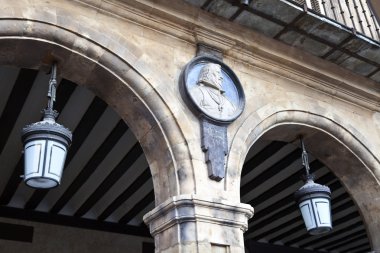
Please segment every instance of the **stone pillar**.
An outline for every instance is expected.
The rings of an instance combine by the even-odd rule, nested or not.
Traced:
[[[144,216],[144,222],[149,225],[150,231],[155,240],[156,253],[190,253],[194,252],[221,253],[244,253],[244,244],[243,233],[248,229],[248,219],[253,216],[253,209],[250,205],[239,203],[232,203],[227,201],[212,199],[208,199],[192,194],[172,197],[161,204]]]

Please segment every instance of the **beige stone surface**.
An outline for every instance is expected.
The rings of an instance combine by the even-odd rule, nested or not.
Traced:
[[[211,252],[216,245],[224,245],[229,248],[231,253],[243,252],[244,245],[243,232],[248,229],[248,219],[252,217],[253,213],[253,208],[249,205],[236,202],[222,201],[202,195],[187,195],[177,196],[167,200],[161,204],[144,216],[145,223],[149,225],[151,233],[155,238],[156,252]],[[202,251],[207,249],[209,251]]]
[[[239,199],[240,173],[246,154],[258,138],[278,139],[292,142],[298,135],[303,134],[317,147],[316,136],[323,133],[324,147],[330,145],[330,154],[318,154],[316,147],[315,156],[325,162],[342,181],[353,197],[365,218],[373,246],[380,249],[380,242],[376,234],[380,229],[380,200],[372,201],[379,192],[380,170],[380,95],[379,84],[320,59],[270,39],[232,23],[228,23],[180,1],[160,0],[117,1],[85,0],[81,1],[43,0],[14,1],[0,0],[0,63],[22,67],[41,68],[56,60],[61,66],[61,76],[85,86],[93,91],[110,105],[127,123],[141,143],[151,169],[157,206],[172,197],[184,194],[206,194],[218,201]],[[183,66],[195,56],[197,42],[204,42],[221,50],[224,54],[224,62],[232,68],[240,79],[246,95],[246,108],[242,115],[228,127],[228,139],[230,150],[227,160],[227,177],[220,182],[211,181],[208,176],[200,141],[200,125],[197,116],[192,113],[183,100],[178,83]],[[332,151],[337,147],[351,155],[345,170],[338,165],[340,156]],[[175,252],[182,247],[204,247],[200,242],[176,246],[174,241],[166,252]],[[352,181],[359,173],[364,175],[357,185]],[[280,128],[292,130],[287,134],[281,134]]]

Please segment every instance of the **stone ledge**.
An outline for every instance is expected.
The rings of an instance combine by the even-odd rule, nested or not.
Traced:
[[[375,80],[353,73],[349,70],[305,52],[297,50],[282,42],[277,41],[235,23],[226,23],[221,19],[204,12],[199,8],[178,1],[158,0],[154,2],[143,0],[139,0],[127,4],[119,0],[114,0],[112,5],[101,5],[103,10],[113,14],[122,19],[143,24],[153,30],[194,44],[199,43],[209,44],[223,51],[225,58],[230,57],[235,61],[251,65],[297,82],[302,85],[348,102],[361,105],[365,109],[379,111],[379,101],[380,91]],[[78,0],[89,7],[96,8],[92,0]],[[212,27],[206,27],[205,24],[212,24]]]
[[[144,222],[149,225],[151,234],[155,235],[175,225],[187,222],[196,222],[211,223],[219,225],[239,228],[243,231],[248,230],[248,219],[252,217],[254,212],[252,207],[250,205],[241,203],[235,203],[227,201],[201,197],[193,194],[189,194],[187,195],[181,195],[170,198],[155,208],[144,216]]]

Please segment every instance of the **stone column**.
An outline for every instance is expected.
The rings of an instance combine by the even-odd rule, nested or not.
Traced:
[[[208,199],[192,194],[172,197],[161,204],[144,216],[144,222],[149,225],[150,231],[155,240],[156,253],[188,253],[197,252],[201,253],[205,252],[210,253],[244,253],[244,244],[243,233],[248,229],[248,219],[253,216],[253,209],[250,205],[239,203],[232,203],[227,201],[212,199]]]

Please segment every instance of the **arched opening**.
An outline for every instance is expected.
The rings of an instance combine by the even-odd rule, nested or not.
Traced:
[[[144,169],[128,176],[127,164],[121,165],[117,171],[106,169],[101,172],[93,171],[92,165],[79,172],[80,167],[87,164],[84,160],[74,169],[75,173],[71,174],[65,173],[67,177],[74,180],[64,187],[57,189],[58,194],[29,192],[21,203],[31,210],[49,211],[66,217],[68,213],[77,219],[73,224],[81,223],[82,218],[102,220],[132,225],[137,233],[141,233],[141,214],[152,206],[152,197],[156,206],[176,195],[196,193],[193,165],[188,144],[189,139],[185,137],[180,125],[187,123],[188,117],[183,111],[185,107],[168,83],[173,82],[172,78],[162,74],[162,69],[166,66],[152,66],[152,58],[147,55],[145,51],[152,52],[145,43],[138,43],[138,39],[129,33],[122,33],[131,27],[135,28],[136,24],[105,12],[96,3],[72,2],[59,1],[53,4],[39,1],[33,4],[22,6],[10,4],[3,8],[0,24],[0,65],[11,66],[22,69],[47,70],[53,62],[57,63],[60,77],[76,84],[89,90],[101,99],[129,126],[126,132],[131,132],[136,137],[135,141],[124,143],[123,152],[129,151],[136,157],[130,158],[131,165],[143,149],[147,162],[139,166],[149,165],[149,170]],[[136,202],[127,203],[133,197],[133,189],[128,190],[128,184],[124,185],[121,192],[115,192],[111,195],[116,199],[107,199],[107,187],[111,190],[118,184],[120,177],[137,187],[144,183],[144,179],[149,176],[153,183],[154,193],[146,188],[147,192],[141,192]],[[80,193],[83,189],[92,185],[79,179],[75,182],[78,174],[84,180],[94,180],[100,183],[92,194]],[[20,180],[15,178],[17,189],[10,190],[10,204],[17,193]],[[98,211],[92,209],[98,200],[106,200]],[[123,205],[129,213],[114,215]],[[94,134],[95,141],[107,140],[108,135],[102,138]],[[87,149],[97,153],[96,145],[90,145]],[[60,122],[68,127],[76,122]],[[78,99],[85,106],[89,101]],[[112,29],[118,24],[124,28]],[[121,233],[126,229],[119,226]],[[88,118],[84,124],[90,124]],[[74,199],[80,201],[74,205]],[[90,226],[97,226],[90,221]],[[63,223],[69,221],[65,217]],[[96,19],[101,22],[91,22]],[[65,113],[61,113],[62,120]],[[72,158],[70,164],[76,159]],[[95,251],[106,252],[99,249]],[[44,88],[42,94],[46,94]],[[59,195],[59,199],[53,198]],[[99,131],[104,134],[108,132]]]
[[[0,61],[1,69],[9,85],[1,83],[2,98],[0,104],[3,110],[4,127],[8,131],[2,131],[2,144],[7,151],[1,153],[6,169],[1,181],[1,216],[6,217],[127,234],[152,240],[146,226],[142,221],[142,216],[156,205],[173,196],[193,190],[192,174],[190,162],[184,149],[179,160],[171,147],[185,142],[180,129],[169,104],[174,103],[173,99],[166,101],[161,97],[163,90],[171,98],[177,99],[163,84],[168,83],[165,77],[156,75],[149,65],[149,58],[134,44],[127,40],[121,41],[112,40],[112,31],[107,38],[102,37],[102,31],[81,25],[81,21],[73,18],[78,25],[74,27],[72,21],[59,24],[59,20],[45,20],[47,14],[32,6],[34,18],[24,19],[17,16],[1,19],[0,24]],[[58,75],[62,79],[58,94],[57,110],[61,112],[59,122],[73,130],[75,138],[70,151],[61,187],[50,191],[35,191],[27,188],[21,183],[22,165],[20,142],[18,136],[20,127],[27,123],[38,121],[40,116],[39,112],[45,105],[46,85],[38,85],[49,78],[44,74],[53,62],[58,63]],[[113,239],[103,242],[111,236],[100,237],[95,252],[107,252],[101,250],[103,245],[109,245]],[[181,163],[181,175],[188,183],[181,186],[178,181],[177,170],[177,161]],[[59,14],[68,17],[74,14],[67,10],[69,3],[63,8],[55,7]],[[141,240],[131,240],[131,244],[141,243]],[[147,249],[152,250],[152,245],[148,244]],[[124,245],[119,249],[131,248]],[[78,236],[73,241],[82,239]]]
[[[170,138],[162,127],[168,127],[173,131],[169,133],[173,136],[178,134],[174,129],[178,130],[175,121],[165,115],[171,113],[166,105],[155,92],[152,86],[147,82],[145,78],[130,65],[109,52],[103,52],[108,56],[102,55],[107,59],[95,61],[79,52],[67,48],[63,45],[58,45],[54,42],[36,40],[32,38],[0,38],[0,48],[6,48],[10,44],[17,44],[17,50],[5,53],[15,56],[28,55],[28,57],[15,59],[7,55],[1,55],[0,64],[32,69],[48,69],[53,60],[58,62],[60,77],[65,78],[87,88],[103,100],[126,122],[144,149],[153,177],[162,182],[166,182],[168,187],[159,187],[155,184],[156,202],[160,203],[170,197],[178,194],[178,180],[175,169],[176,163],[170,144]],[[169,173],[159,173],[159,168],[165,168]],[[165,119],[165,124],[160,123],[161,118]],[[28,54],[29,50],[34,50],[32,55]],[[161,149],[155,148],[159,142]],[[183,137],[178,135],[178,141]],[[96,43],[91,45],[96,47]],[[162,176],[166,178],[157,178]]]
[[[247,137],[254,139],[254,144],[248,153],[242,170],[241,187],[242,202],[253,204],[256,213],[250,222],[249,230],[245,235],[247,247],[253,252],[261,247],[268,250],[286,252],[364,252],[378,249],[378,239],[377,234],[379,226],[375,219],[378,208],[378,202],[375,197],[379,192],[379,185],[372,167],[367,165],[377,161],[363,143],[366,142],[359,136],[352,135],[347,129],[336,123],[341,122],[337,116],[332,120],[322,116],[300,111],[280,111],[259,122],[256,128],[255,136]],[[303,184],[299,176],[304,172],[300,159],[299,140],[300,135],[304,136],[308,151],[312,156],[311,167],[317,177],[317,182],[328,185],[332,190],[333,231],[323,236],[315,237],[308,235],[293,197],[294,192]]]
[[[68,154],[61,184],[58,188],[50,190],[35,190],[26,186],[20,177],[23,173],[22,144],[20,140],[20,129],[26,124],[40,120],[40,110],[46,106],[46,94],[49,75],[41,71],[17,67],[1,66],[0,71],[1,84],[0,119],[2,126],[0,141],[0,159],[2,166],[2,176],[0,180],[0,214],[3,218],[0,222],[0,226],[6,224],[14,226],[14,220],[8,218],[33,222],[40,222],[92,230],[105,231],[105,236],[112,239],[112,233],[122,234],[129,245],[139,253],[143,244],[151,245],[152,240],[148,230],[141,217],[155,207],[155,200],[151,173],[142,148],[131,130],[115,111],[91,91],[64,78],[60,80],[57,92],[56,110],[60,112],[57,121],[71,129],[75,137]],[[66,237],[66,249],[71,248],[75,251],[82,247],[89,247],[95,241],[86,236],[80,240]],[[41,235],[51,240],[56,236],[63,235],[65,229],[50,230],[52,234],[36,233],[33,242],[41,240]],[[28,239],[21,227],[11,240]],[[9,247],[3,252],[10,252],[16,249],[14,244],[3,243]],[[104,241],[101,246],[104,250],[112,245]],[[122,247],[123,242],[116,239],[115,245]],[[31,249],[33,253],[33,247],[38,247],[39,243],[34,243]],[[94,237],[101,241],[101,236],[97,237],[95,232]],[[36,231],[42,227],[35,226]],[[52,246],[47,242],[46,247]]]
[[[249,229],[245,234],[246,247],[250,247],[251,252],[294,252],[301,249],[317,252],[365,252],[370,250],[370,246],[362,219],[352,199],[336,176],[320,161],[310,156],[312,172],[316,175],[316,182],[330,187],[332,195],[333,231],[323,236],[312,236],[307,233],[303,220],[294,199],[294,192],[303,185],[301,176],[304,172],[301,161],[301,151],[296,143],[289,143],[281,141],[273,141],[266,139],[260,139],[251,149],[242,172],[242,184],[241,188],[242,202],[250,204],[255,207],[255,214],[250,222]]]

